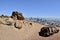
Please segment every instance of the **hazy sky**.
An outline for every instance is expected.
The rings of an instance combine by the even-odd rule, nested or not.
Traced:
[[[12,13],[12,11],[17,11],[22,12],[25,17],[53,17],[51,18],[56,17],[60,18],[60,0],[0,0],[0,14],[11,15]]]

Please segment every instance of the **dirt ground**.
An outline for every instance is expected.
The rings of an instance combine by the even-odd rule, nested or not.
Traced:
[[[40,29],[43,27],[44,27],[44,26],[38,23],[31,22],[32,23],[32,25],[29,24],[30,22],[24,21],[26,23],[23,24],[22,22],[22,28],[20,29],[15,28],[14,26],[10,26],[2,24],[0,24],[0,40],[60,40],[60,32],[57,33],[51,36],[47,37],[45,37],[39,36]],[[59,27],[59,29],[60,29],[60,28]]]

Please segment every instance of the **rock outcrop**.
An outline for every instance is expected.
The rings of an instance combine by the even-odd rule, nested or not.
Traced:
[[[0,18],[0,24],[7,25],[13,25],[14,21],[12,18]]]
[[[23,13],[20,13],[16,11],[17,12],[12,12],[12,14],[11,18],[19,20],[24,20],[24,18],[22,14]]]
[[[40,32],[39,33],[40,36],[47,37],[54,34],[60,32],[58,31],[60,30],[55,27],[42,27]]]

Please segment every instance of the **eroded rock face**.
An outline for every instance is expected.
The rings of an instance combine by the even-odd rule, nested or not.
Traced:
[[[23,13],[16,12],[12,12],[12,14],[11,18],[19,20],[24,20],[24,18],[22,14]]]
[[[58,30],[56,27],[45,27],[41,28],[41,31],[39,33],[40,36],[47,37],[59,32],[59,28]]]

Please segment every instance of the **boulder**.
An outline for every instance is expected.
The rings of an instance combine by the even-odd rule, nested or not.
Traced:
[[[60,30],[55,27],[42,27],[40,32],[39,33],[40,36],[47,37],[59,32],[59,31]]]
[[[50,33],[58,33],[59,31],[60,30],[55,27],[49,27],[50,29]]]
[[[22,23],[18,21],[16,21],[14,25],[15,27],[16,28],[21,29],[22,27]]]
[[[16,11],[17,12],[12,12],[12,14],[11,18],[19,20],[24,20],[24,18],[22,14],[23,13],[20,13]]]

